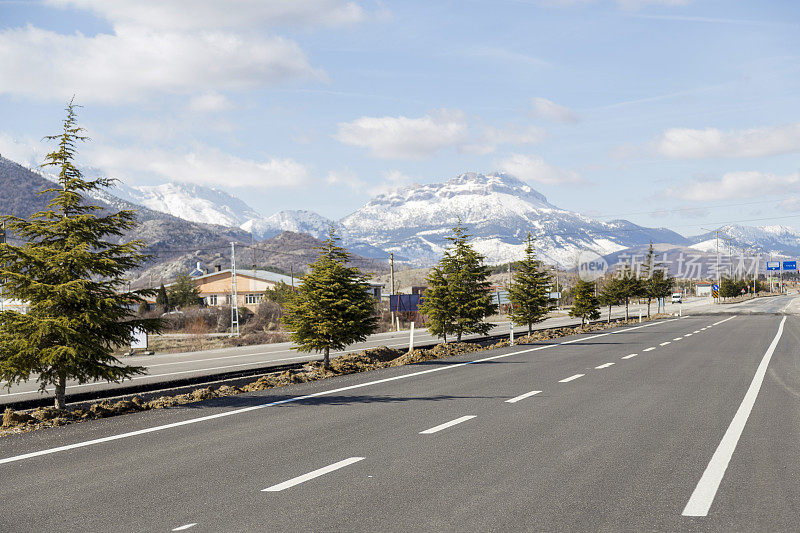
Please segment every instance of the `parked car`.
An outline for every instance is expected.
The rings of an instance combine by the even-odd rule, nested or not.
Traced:
[[[673,304],[676,303],[682,303],[682,293],[680,292],[676,292],[671,294],[671,301]]]

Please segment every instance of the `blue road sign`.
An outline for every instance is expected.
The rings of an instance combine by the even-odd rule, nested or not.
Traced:
[[[768,261],[767,264],[766,270],[771,271],[781,270],[780,269],[780,261]]]
[[[797,270],[797,262],[795,261],[783,261],[783,270]]]
[[[719,291],[719,285],[715,284],[712,285],[712,290],[715,291]]]

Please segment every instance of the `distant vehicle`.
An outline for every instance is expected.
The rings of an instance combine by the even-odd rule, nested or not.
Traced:
[[[682,303],[682,293],[678,292],[672,293],[671,300],[672,304],[677,303]]]

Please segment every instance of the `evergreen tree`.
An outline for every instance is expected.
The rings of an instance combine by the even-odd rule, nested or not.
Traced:
[[[58,149],[46,156],[45,166],[57,167],[60,187],[41,191],[55,196],[44,211],[35,214],[28,220],[11,216],[4,217],[9,229],[25,241],[23,245],[0,244],[0,281],[9,296],[30,303],[27,315],[12,311],[0,312],[0,378],[10,385],[26,381],[35,375],[43,392],[49,385],[55,386],[55,408],[65,409],[65,389],[68,378],[83,383],[97,380],[120,381],[143,372],[144,368],[125,365],[113,356],[114,348],[132,342],[134,330],[159,331],[161,320],[136,318],[134,309],[152,290],[122,291],[126,284],[124,273],[140,266],[146,257],[140,252],[144,244],[138,241],[116,244],[113,240],[135,226],[135,213],[127,210],[109,214],[100,207],[87,203],[91,194],[111,185],[112,179],[85,180],[74,164],[77,143],[86,139],[77,123],[75,107],[70,101],[61,134],[46,139],[58,141]]]
[[[551,281],[551,276],[545,271],[541,262],[535,258],[533,242],[530,232],[528,235],[524,259],[516,264],[516,268],[511,285],[508,290],[510,300],[512,304],[511,319],[515,325],[528,325],[528,335],[532,334],[532,325],[542,321],[546,318],[549,311],[549,297]]]
[[[587,321],[595,320],[600,317],[599,306],[598,300],[594,295],[594,283],[589,281],[579,280],[575,287],[574,302],[569,312],[570,317],[581,317],[581,326],[582,329]]]
[[[613,277],[612,278],[607,280],[607,281],[601,290],[598,300],[599,304],[608,307],[608,318],[607,322],[610,323],[612,306],[620,303],[623,299],[623,290],[619,278]]]
[[[638,298],[645,295],[646,286],[643,280],[637,276],[629,265],[624,265],[618,274],[618,279],[620,295],[622,300],[625,305],[625,311],[626,321],[629,320],[629,303],[632,298]]]
[[[650,241],[647,255],[643,264],[642,271],[643,292],[647,299],[647,317],[650,317],[650,311],[652,299],[658,297],[654,295],[654,286],[651,282],[655,269],[654,258],[654,250],[652,241]]]
[[[647,292],[648,296],[657,299],[669,297],[673,291],[674,279],[673,277],[669,276],[668,272],[662,269],[656,270],[648,281],[647,286]]]
[[[192,279],[187,273],[183,272],[176,277],[176,280],[170,288],[168,299],[169,305],[176,307],[185,308],[200,305],[199,289]]]
[[[265,291],[265,297],[269,300],[283,307],[291,296],[292,290],[291,286],[282,281],[271,288],[267,288]]]
[[[488,333],[494,325],[483,321],[484,317],[493,314],[497,308],[489,291],[490,284],[488,280],[489,270],[483,263],[483,257],[467,243],[469,236],[459,219],[458,225],[453,229],[453,235],[447,238],[451,244],[436,268],[432,269],[427,279],[428,288],[425,292],[421,312],[428,316],[429,331],[433,334],[446,338],[447,332],[456,335],[456,340],[460,343],[463,333]]]
[[[318,259],[310,265],[310,270],[297,290],[292,293],[286,304],[286,313],[282,320],[290,330],[292,339],[302,351],[322,351],[324,355],[324,369],[330,369],[330,351],[343,349],[350,344],[364,340],[377,328],[376,303],[370,292],[366,278],[357,267],[348,266],[350,257],[347,251],[337,244],[338,239],[332,226]]]
[[[162,282],[156,294],[156,308],[161,309],[163,313],[169,312],[170,308],[169,298],[165,287]]]

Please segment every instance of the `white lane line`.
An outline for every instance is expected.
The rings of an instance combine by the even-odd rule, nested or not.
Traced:
[[[676,337],[678,338],[674,338],[673,341],[679,341],[683,339],[683,337]]]
[[[756,371],[752,381],[737,411],[684,509],[682,516],[707,516],[716,494],[758,395],[766,372],[772,356],[778,344],[783,332],[786,317],[784,316],[780,323],[777,333],[766,351]]]
[[[443,430],[466,421],[472,419],[476,417],[476,415],[466,415],[442,424],[436,426],[426,430],[419,432],[419,434],[432,434]]]
[[[615,364],[616,363],[610,362],[609,363],[603,364],[595,367],[595,369],[602,369],[607,368]]]
[[[718,325],[723,323],[736,317],[734,316],[732,316],[728,318],[717,322],[711,325]]]
[[[175,528],[170,531],[181,531],[188,530],[198,524],[196,523],[190,523]]]
[[[693,335],[693,333],[688,333],[684,335],[684,337],[688,337]]]
[[[561,383],[565,383],[579,378],[585,376],[585,374],[576,374],[558,381]]]
[[[645,349],[644,348],[643,352],[648,352],[656,349],[656,347],[649,347]]]
[[[326,474],[350,465],[366,458],[363,457],[351,457],[346,459],[297,477],[291,479],[264,489],[262,489],[262,492],[273,492],[282,491],[286,489]]]
[[[245,413],[266,408],[333,394],[436,372],[451,370],[469,365],[481,363],[533,352],[586,341],[615,334],[619,332],[627,332],[679,320],[681,318],[674,318],[610,332],[572,339],[570,340],[487,357],[459,363],[447,365],[347,386],[255,405],[181,421],[108,436],[79,442],[8,457],[0,459],[0,464],[4,464],[75,449],[137,436]]]
[[[693,331],[694,334],[696,334],[700,332],[700,330],[697,330]]]
[[[542,392],[543,391],[532,391],[515,397],[504,401],[506,402],[504,403],[515,403],[522,400]]]
[[[637,356],[639,354],[635,353],[634,353],[621,357],[621,359],[629,359]]]
[[[672,341],[668,341],[660,343],[660,346],[665,346],[670,344],[671,342]]]

